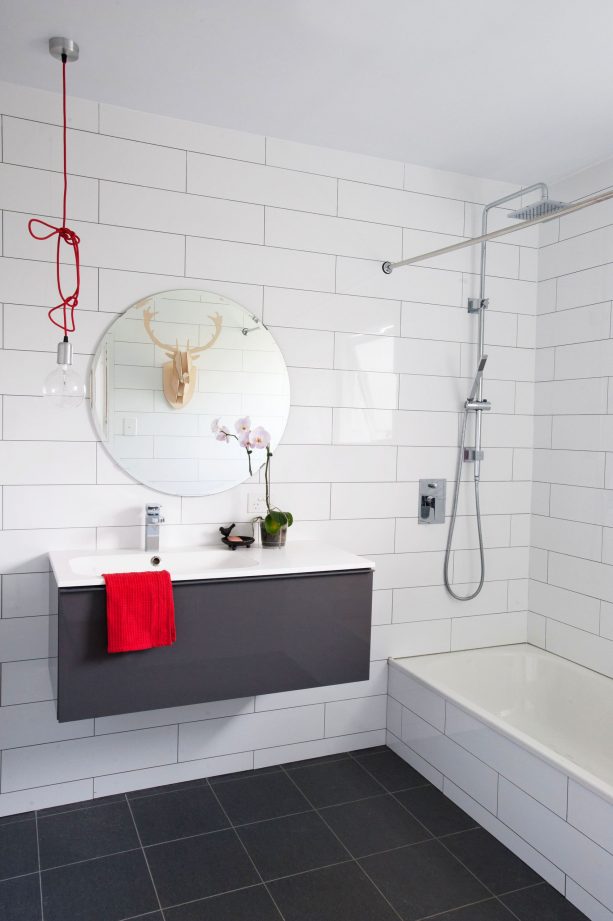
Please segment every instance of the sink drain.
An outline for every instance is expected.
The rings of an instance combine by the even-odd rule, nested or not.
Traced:
[[[153,566],[157,566],[161,563],[161,558],[158,556],[152,556],[150,561]]]

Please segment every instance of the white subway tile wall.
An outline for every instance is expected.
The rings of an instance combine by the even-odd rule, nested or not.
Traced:
[[[380,260],[472,233],[483,203],[513,189],[506,184],[70,99],[69,218],[82,238],[82,289],[74,345],[83,374],[106,324],[138,298],[164,289],[200,287],[225,294],[264,318],[283,351],[291,375],[292,412],[273,466],[274,496],[297,517],[289,539],[327,540],[375,560],[371,680],[337,687],[60,725],[53,718],[56,667],[55,618],[49,615],[48,550],[139,547],[145,502],[157,497],[165,507],[162,546],[214,542],[219,523],[248,520],[247,495],[263,488],[257,479],[220,495],[177,499],[140,486],[115,467],[97,442],[86,409],[64,414],[43,404],[41,382],[53,365],[56,336],[44,313],[56,303],[53,242],[38,243],[27,237],[27,219],[35,213],[57,218],[60,208],[60,98],[51,94],[4,84],[0,86],[2,122],[0,299],[4,340],[0,359],[2,523],[0,534],[0,575],[2,579],[0,738],[1,747],[0,814],[201,776],[380,744],[385,740],[387,658],[526,639],[527,517],[530,511],[537,237],[529,234],[492,248],[488,281],[488,396],[495,406],[484,426],[486,454],[482,495],[489,570],[483,594],[466,606],[450,600],[441,586],[445,528],[417,526],[417,479],[446,476],[451,494],[460,412],[476,359],[475,320],[465,311],[465,299],[479,290],[474,251],[454,261],[383,275]],[[578,486],[572,457],[560,456],[554,490],[573,490],[572,503],[597,507],[604,490],[604,456],[613,446],[603,440]],[[472,484],[463,485],[453,566],[465,592],[477,576]],[[608,300],[600,295],[584,303],[601,305],[558,331],[542,331],[548,350],[575,348],[574,330],[606,328]],[[601,566],[589,526],[581,562]],[[584,573],[568,571],[563,593],[571,597]],[[557,533],[556,553],[565,554],[574,535]],[[598,413],[606,404],[607,386],[600,386]],[[607,357],[588,353],[588,366]],[[596,275],[588,281],[594,289],[605,282]]]
[[[605,204],[544,225],[539,252],[538,312],[536,319],[537,380],[535,394],[534,500],[531,537],[534,553],[528,604],[531,620],[532,640],[559,655],[613,678],[613,632],[610,625],[613,596],[613,340],[612,311],[613,287],[613,210]],[[568,201],[613,184],[613,161],[583,171],[552,189],[553,197]]]

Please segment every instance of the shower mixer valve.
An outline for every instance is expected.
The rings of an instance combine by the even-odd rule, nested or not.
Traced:
[[[418,520],[420,524],[425,524],[444,523],[445,519],[446,479],[421,479],[419,485]]]

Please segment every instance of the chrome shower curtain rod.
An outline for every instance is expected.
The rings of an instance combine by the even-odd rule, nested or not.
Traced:
[[[613,198],[613,188],[571,204],[553,213],[546,214],[533,218],[475,237],[406,259],[396,262],[387,261],[382,263],[382,269],[385,274],[391,274],[393,270],[478,244],[487,242],[531,226],[562,217],[567,214],[572,213],[608,200]]]

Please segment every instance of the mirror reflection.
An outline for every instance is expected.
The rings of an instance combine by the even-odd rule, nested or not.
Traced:
[[[270,332],[252,313],[234,301],[216,293],[194,290],[173,290],[153,295],[137,302],[111,324],[93,358],[91,380],[91,403],[93,417],[100,439],[117,464],[133,478],[160,491],[178,495],[204,495],[219,492],[243,482],[249,475],[249,461],[255,473],[265,460],[265,451],[255,451],[248,458],[241,435],[247,427],[267,432],[273,452],[283,435],[289,409],[289,383],[284,359]],[[225,439],[217,438],[220,427],[240,437]]]

